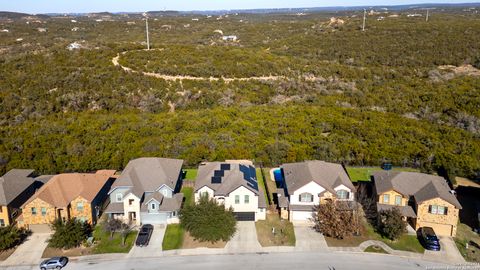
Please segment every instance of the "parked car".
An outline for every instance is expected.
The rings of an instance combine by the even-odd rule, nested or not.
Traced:
[[[429,227],[422,227],[418,229],[417,234],[419,240],[424,247],[428,250],[439,251],[440,249],[440,244],[439,240],[434,231],[433,228]]]
[[[139,232],[135,243],[136,245],[141,247],[146,246],[149,244],[150,238],[152,234],[153,230],[153,226],[149,224],[146,224],[142,226]]]
[[[68,258],[66,257],[52,257],[52,258],[45,260],[42,263],[41,261],[40,268],[41,270],[54,269],[61,269],[66,266],[66,265],[68,262]]]

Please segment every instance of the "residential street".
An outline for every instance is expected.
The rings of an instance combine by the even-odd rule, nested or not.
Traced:
[[[166,267],[171,270],[182,269],[193,269],[197,270],[218,269],[241,270],[248,269],[343,269],[396,270],[405,269],[426,269],[426,267],[441,266],[447,266],[437,263],[425,262],[420,260],[370,253],[317,253],[285,253],[230,255],[177,256],[157,258],[150,258],[136,259],[132,258],[111,260],[107,261],[108,255],[105,256],[105,260],[101,261],[72,261],[67,265],[66,270],[83,269],[121,270],[124,269],[162,269]],[[37,269],[38,266],[7,268],[5,269]]]

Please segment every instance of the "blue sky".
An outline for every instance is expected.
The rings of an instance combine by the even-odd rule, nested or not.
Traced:
[[[104,11],[115,12],[124,11],[129,12],[163,10],[207,10],[230,9],[278,8],[313,7],[338,6],[375,5],[392,5],[422,3],[463,3],[469,1],[461,0],[393,0],[326,0],[322,1],[308,0],[0,0],[0,10],[33,13],[96,12]]]

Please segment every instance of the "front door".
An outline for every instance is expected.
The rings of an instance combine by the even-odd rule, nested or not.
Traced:
[[[129,222],[135,222],[136,220],[136,212],[129,212]]]

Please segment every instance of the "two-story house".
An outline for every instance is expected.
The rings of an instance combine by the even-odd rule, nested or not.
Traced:
[[[155,224],[178,223],[178,211],[180,210],[183,200],[183,194],[179,193],[182,181],[182,170],[183,160],[162,158],[148,157],[150,158],[140,158],[129,161],[129,162],[121,174],[112,186],[109,192],[110,199],[110,203],[105,211],[112,218],[119,218],[129,223],[138,224]]]
[[[277,191],[279,198],[279,208],[288,209],[288,217],[289,221],[310,222],[315,211],[315,207],[323,203],[327,200],[333,200],[354,201],[354,195],[355,189],[347,173],[341,164],[313,160],[315,161],[309,161],[283,164],[280,168],[282,172],[283,180],[283,187]],[[282,218],[286,218],[287,215],[282,213]]]
[[[206,196],[215,199],[218,203],[223,204],[227,208],[232,207],[235,215],[238,221],[251,221],[264,220],[266,217],[266,202],[264,193],[259,187],[256,174],[256,169],[250,161],[230,161],[226,162],[211,162],[203,163],[199,166],[197,176],[195,183],[195,202],[198,202],[202,196]]]
[[[102,170],[95,173],[68,173],[55,175],[45,184],[26,202],[22,205],[22,218],[24,226],[33,230],[44,230],[55,220],[60,219],[65,221],[69,219],[75,218],[88,223],[95,224],[100,214],[101,207],[107,197],[107,193],[113,180],[114,170]]]
[[[455,236],[461,205],[451,190],[444,178],[438,176],[413,172],[403,172],[379,171],[373,173],[373,177],[377,201],[377,210],[380,211],[398,207],[402,215],[412,226],[416,230],[422,227],[432,227],[437,235],[450,236]]]
[[[12,169],[0,178],[0,227],[8,226],[15,223],[17,217],[21,215],[21,207],[35,192],[38,189],[42,186],[44,182],[48,181],[48,178],[39,179],[34,177],[34,170],[26,169]]]

